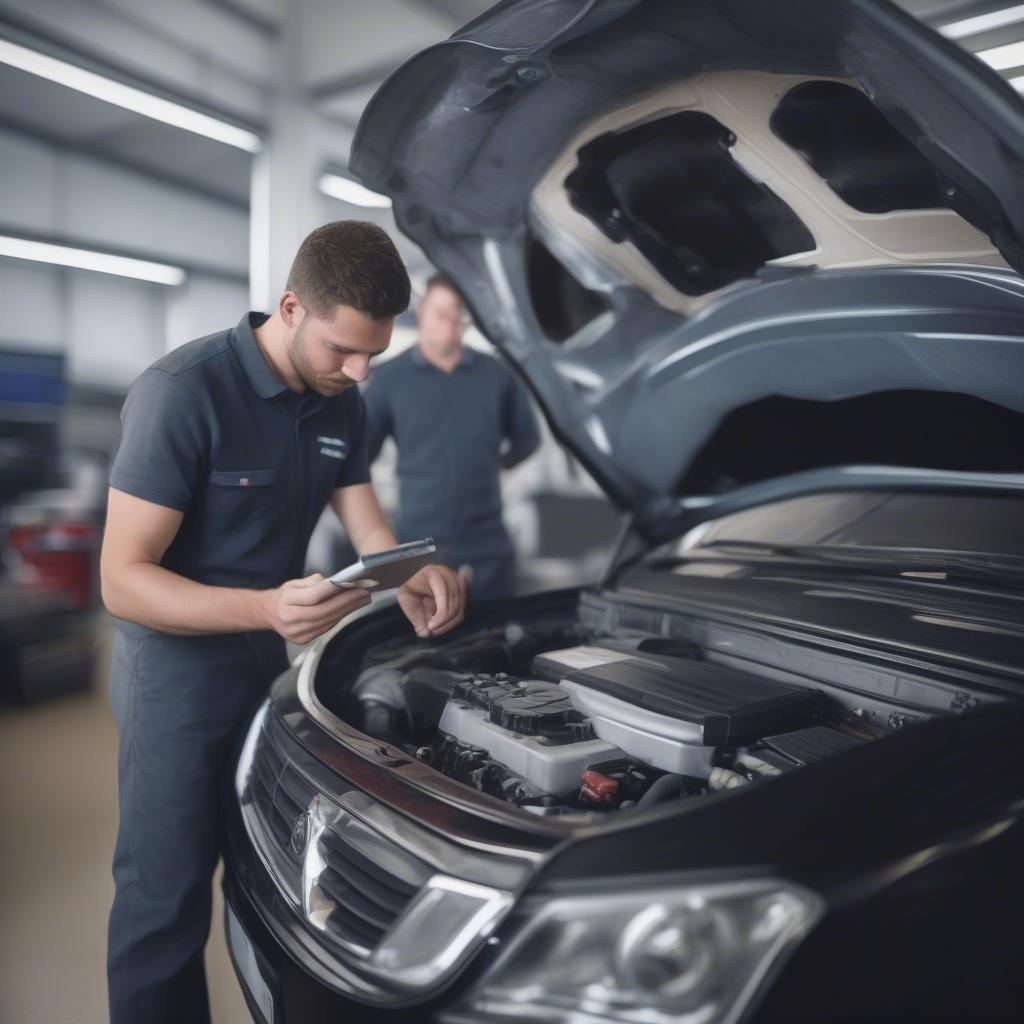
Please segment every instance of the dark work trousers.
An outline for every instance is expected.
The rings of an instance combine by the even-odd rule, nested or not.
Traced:
[[[288,666],[283,639],[267,632],[210,636],[178,637],[119,621],[113,648],[110,684],[111,700],[119,735],[119,827],[113,864],[116,891],[109,922],[108,979],[111,1024],[204,1024],[210,1020],[203,956],[211,919],[212,878],[218,859],[232,753],[238,749],[238,734],[278,674]]]

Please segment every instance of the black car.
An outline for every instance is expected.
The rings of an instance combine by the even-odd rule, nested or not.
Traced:
[[[359,128],[352,166],[368,186],[391,195],[399,224],[461,288],[479,324],[529,384],[553,428],[625,513],[621,536],[598,585],[472,607],[460,630],[437,641],[414,639],[396,608],[377,608],[317,641],[279,680],[249,729],[238,765],[225,856],[228,936],[255,1019],[280,1024],[359,1020],[455,1024],[635,1022],[1019,1020],[1024,1012],[1024,827],[1024,139],[1024,102],[990,70],[890,5],[872,0],[577,0],[509,0],[407,63],[376,94]]]

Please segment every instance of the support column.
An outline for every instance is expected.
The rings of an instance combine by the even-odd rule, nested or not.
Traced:
[[[321,221],[316,186],[319,165],[319,148],[317,140],[317,115],[307,107],[309,102],[301,75],[303,27],[303,3],[299,0],[288,0],[285,7],[280,40],[280,74],[276,76],[276,91],[271,100],[268,138],[263,149],[253,160],[250,200],[250,300],[252,309],[270,311],[284,288],[290,264],[301,241]]]

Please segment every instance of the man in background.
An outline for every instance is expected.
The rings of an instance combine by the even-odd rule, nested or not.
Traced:
[[[417,345],[376,369],[364,392],[367,416],[368,456],[372,463],[387,436],[393,437],[398,448],[399,511],[397,533],[401,542],[434,536],[443,562],[471,566],[472,590],[475,599],[493,599],[516,592],[515,552],[501,514],[500,472],[522,462],[537,449],[540,439],[538,425],[523,387],[499,361],[462,344],[468,317],[457,290],[440,274],[431,277],[417,311],[419,334]]]

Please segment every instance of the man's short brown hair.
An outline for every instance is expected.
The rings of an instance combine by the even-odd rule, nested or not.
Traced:
[[[305,308],[315,316],[330,317],[338,304],[354,308],[374,319],[395,317],[407,309],[410,299],[410,282],[406,269],[392,240],[384,230],[372,222],[348,220],[328,223],[311,232],[300,246],[288,276],[287,288],[295,293]]]
[[[434,272],[426,281],[423,292],[424,297],[433,287],[443,287],[453,292],[461,300],[461,294],[452,281],[447,276],[440,272]]]

